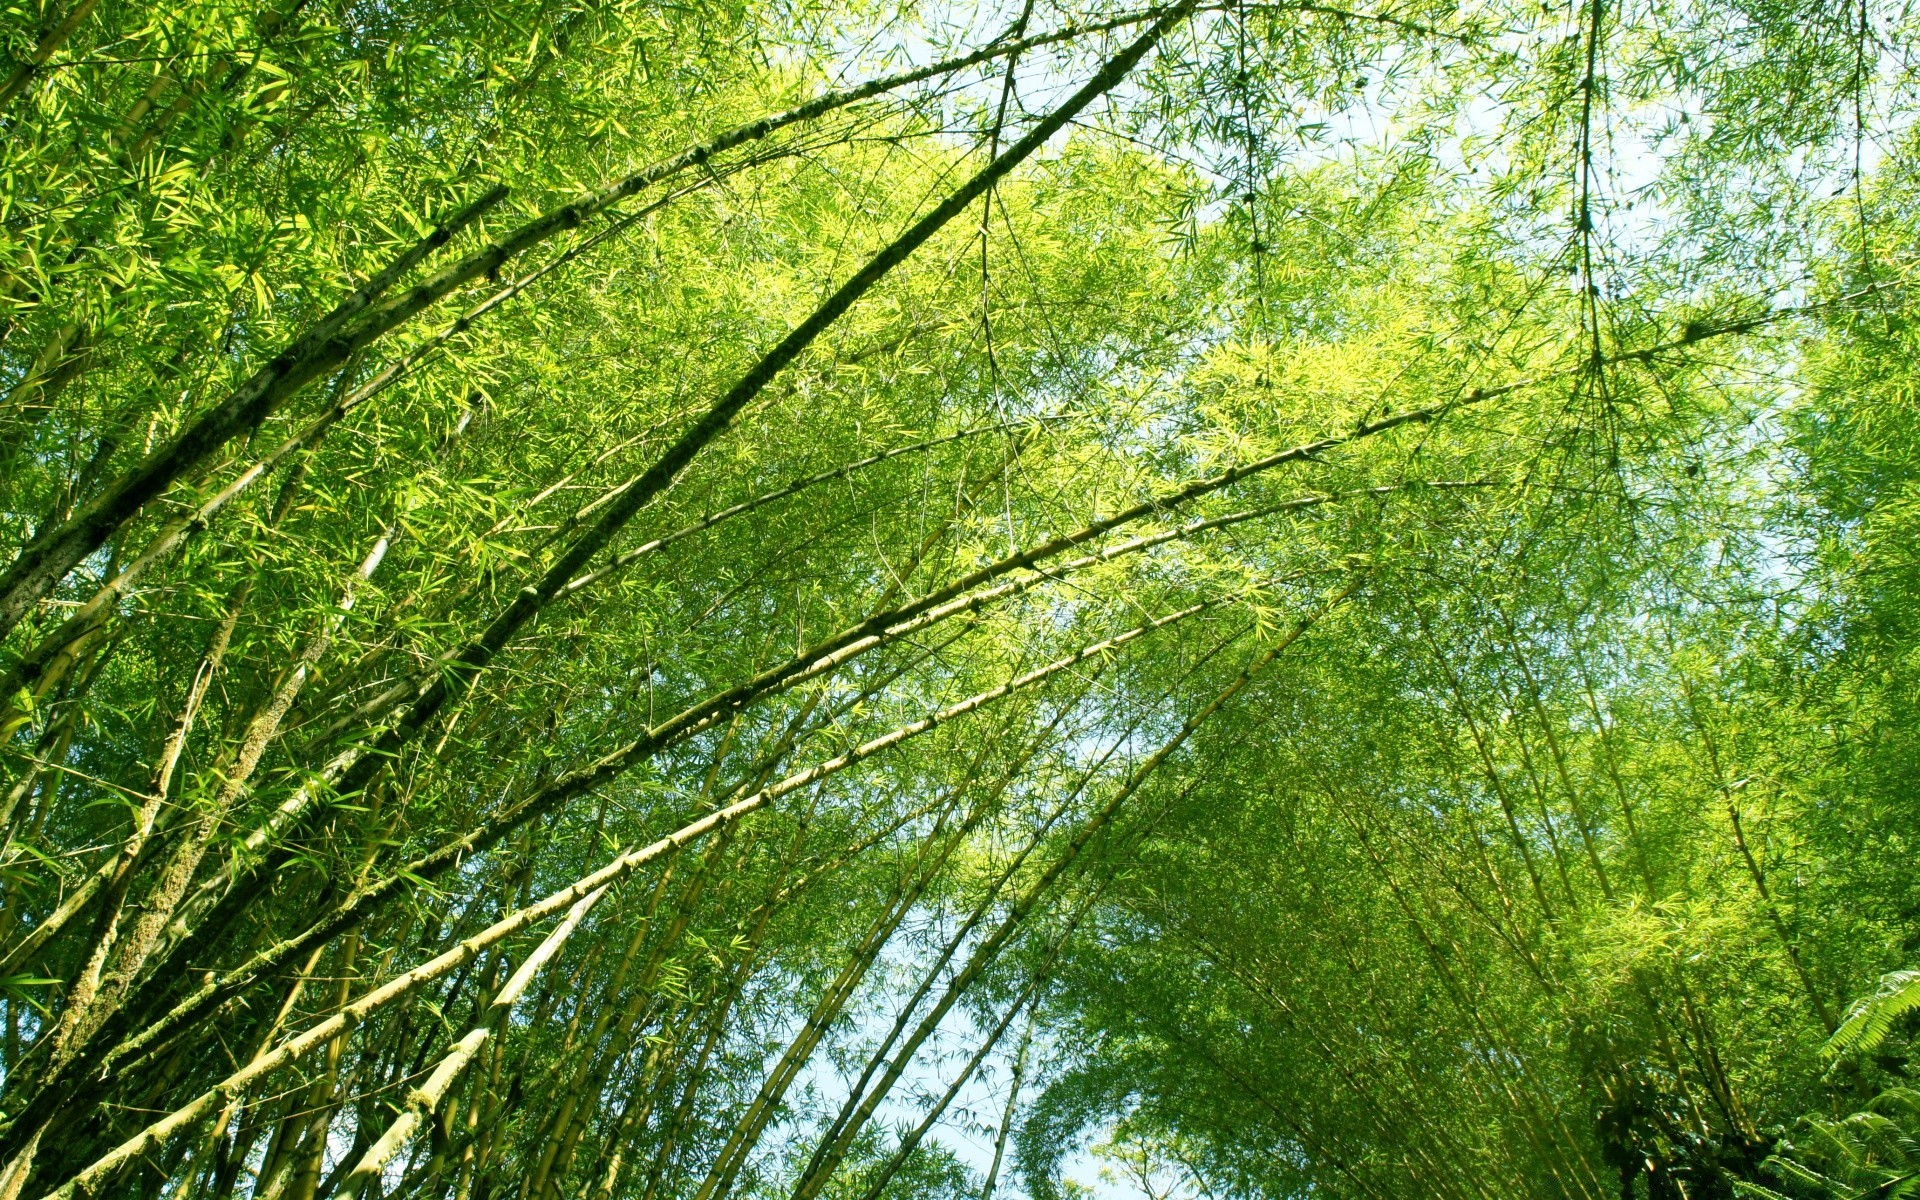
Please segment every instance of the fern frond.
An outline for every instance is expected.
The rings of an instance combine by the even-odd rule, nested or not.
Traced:
[[[1859,1166],[1860,1146],[1848,1127],[1851,1117],[1838,1122],[1812,1121],[1807,1122],[1810,1136],[1808,1149],[1820,1158],[1850,1166]]]
[[[1905,1086],[1895,1086],[1883,1090],[1871,1101],[1869,1106],[1873,1111],[1882,1112],[1901,1110],[1915,1117],[1920,1117],[1920,1091]]]
[[[1782,1156],[1772,1156],[1766,1162],[1773,1170],[1791,1180],[1817,1189],[1828,1190],[1837,1190],[1837,1185],[1825,1176],[1802,1163]]]
[[[1904,1015],[1920,1008],[1920,970],[1904,970],[1883,975],[1875,992],[1855,1002],[1844,1021],[1830,1038],[1826,1046],[1826,1054],[1835,1058],[1851,1053],[1868,1053],[1879,1047],[1890,1033],[1895,1022]]]

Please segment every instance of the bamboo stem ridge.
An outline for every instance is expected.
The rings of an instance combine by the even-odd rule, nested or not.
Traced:
[[[762,807],[767,801],[763,792],[697,820],[654,843],[622,854],[597,871],[534,904],[525,906],[438,956],[376,988],[334,1015],[254,1060],[184,1106],[153,1123],[47,1195],[48,1200],[98,1196],[116,1173],[131,1161],[171,1140],[229,1101],[240,1097],[250,1085],[359,1026],[369,1017],[431,982],[471,963],[482,951],[571,906],[647,864]]]

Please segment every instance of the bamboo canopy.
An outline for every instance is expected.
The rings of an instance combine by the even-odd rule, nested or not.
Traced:
[[[1022,1197],[1854,1200],[1920,1195],[1920,958],[1920,297],[1920,12],[1889,0],[1400,0],[1374,7],[1268,0],[973,2],[474,0],[14,0],[0,8],[0,1200],[899,1200]]]

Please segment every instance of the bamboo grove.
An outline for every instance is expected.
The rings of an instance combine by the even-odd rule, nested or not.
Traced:
[[[1920,1103],[1908,1051],[1920,1007],[1920,516],[1918,16],[1890,0],[1483,0],[942,3],[472,0],[7,0],[0,32],[0,1197],[792,1200],[1024,1196],[1860,1199],[1920,1193]]]

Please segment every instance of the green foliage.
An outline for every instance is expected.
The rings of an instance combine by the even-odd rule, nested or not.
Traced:
[[[1116,4],[358,0],[17,1],[0,6],[0,969],[0,1193],[205,1197],[689,1200],[1000,1196],[1860,1198],[1920,1193],[1907,1042],[1920,953],[1920,315],[1909,287],[1920,231],[1915,12],[1884,2],[1197,4],[1166,23]],[[907,255],[889,248],[1152,27],[1139,64]],[[969,62],[772,121],[838,89],[963,54]],[[500,184],[506,195],[444,239],[432,231]]]
[[[1849,1010],[1845,1019],[1827,1043],[1828,1053],[1836,1056],[1869,1055],[1883,1046],[1899,1021],[1908,1014],[1920,1008],[1920,972],[1908,970],[1883,975],[1876,991],[1857,1000]]]

